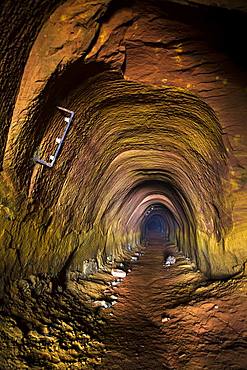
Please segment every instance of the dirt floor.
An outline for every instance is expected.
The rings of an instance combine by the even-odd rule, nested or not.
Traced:
[[[122,281],[111,275],[112,264],[103,272],[99,272],[86,280],[78,274],[71,275],[66,290],[54,285],[47,276],[33,276],[26,280],[20,280],[16,286],[13,296],[0,311],[0,369],[117,369],[134,370],[184,369],[192,370],[201,369],[216,370],[247,369],[247,278],[210,282],[184,257],[171,246],[155,244],[146,248],[143,255],[134,257],[132,264],[125,263],[114,266],[127,271],[127,277]],[[170,266],[164,263],[169,255],[174,255],[177,261]]]

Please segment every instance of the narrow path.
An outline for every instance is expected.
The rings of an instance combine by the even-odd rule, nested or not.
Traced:
[[[48,276],[33,276],[29,279],[17,281],[14,298],[10,297],[5,307],[0,307],[0,370],[13,370],[31,369],[40,370],[158,370],[170,369],[179,370],[247,370],[247,277],[225,281],[208,282],[201,273],[194,271],[189,261],[171,247],[169,251],[167,246],[154,245],[147,248],[144,254],[134,266],[132,271],[120,285],[110,290],[109,285],[114,277],[108,272],[102,271],[87,279],[71,279],[65,291],[51,290],[52,282]],[[107,309],[95,307],[95,302],[110,298],[112,294],[118,295],[118,303]],[[168,267],[163,266],[164,254],[175,253],[177,263]]]
[[[106,330],[104,343],[107,350],[107,354],[102,363],[102,369],[149,370],[154,369],[211,369],[247,369],[247,353],[246,296],[246,281],[235,281],[209,283],[201,273],[193,271],[191,264],[172,247],[168,253],[166,245],[154,245],[147,248],[144,255],[124,281],[115,291],[119,298],[118,302],[111,311],[106,313],[109,323]],[[168,267],[163,267],[164,255],[172,252],[176,257],[176,264]]]

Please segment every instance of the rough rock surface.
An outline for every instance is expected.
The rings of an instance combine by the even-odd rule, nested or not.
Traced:
[[[246,299],[247,279],[229,280],[225,282],[208,282],[202,274],[194,269],[190,262],[170,246],[170,254],[176,255],[176,263],[168,268],[161,265],[168,253],[162,245],[152,245],[141,258],[131,273],[119,287],[114,289],[119,297],[118,302],[112,309],[113,316],[109,316],[109,322],[105,341],[108,356],[103,357],[102,369],[143,369],[148,370],[153,368],[160,369],[186,369],[190,370],[209,369],[245,369],[247,360],[247,321],[245,313],[247,305]]]
[[[0,51],[1,49],[0,58],[0,114],[1,118],[0,139],[0,164],[2,169],[2,160],[9,127],[20,82],[22,77],[26,62],[34,41],[38,34],[42,26],[52,12],[62,1],[52,0],[39,0],[34,3],[32,0],[25,0],[18,3],[10,1],[4,1],[1,3],[0,18]]]
[[[167,250],[160,244],[148,247],[138,262],[131,266],[132,271],[120,285],[114,286],[110,264],[107,272],[97,273],[87,281],[74,274],[66,292],[50,291],[48,280],[45,276],[33,276],[28,280],[20,281],[16,288],[15,299],[8,302],[5,311],[1,311],[0,340],[1,338],[0,365],[2,369],[119,369],[180,369],[195,370],[199,369],[230,370],[245,369],[247,357],[247,339],[246,302],[247,284],[246,279],[210,282],[183,256],[172,246]],[[164,258],[167,254],[176,256],[176,263],[168,268],[163,266]],[[112,302],[113,298],[116,302],[111,308],[93,308],[95,302],[103,301]],[[42,294],[38,288],[40,283],[44,284]],[[125,263],[125,269],[129,270],[130,265]]]
[[[246,126],[243,118],[246,114],[246,73],[244,68],[242,44],[246,15],[240,1],[231,7],[227,1],[218,2],[218,10],[211,6],[190,6],[169,2],[136,1],[132,4],[122,2],[69,0],[60,5],[58,1],[44,11],[45,2],[37,3],[38,16],[35,24],[31,20],[36,17],[36,7],[30,15],[30,24],[20,36],[15,27],[16,51],[26,52],[20,65],[15,57],[13,63],[1,63],[4,69],[9,64],[9,74],[5,83],[14,84],[8,91],[11,98],[6,106],[3,141],[4,160],[0,186],[1,213],[0,254],[2,283],[1,290],[20,275],[26,277],[34,273],[49,273],[65,281],[70,269],[83,271],[83,261],[94,258],[100,267],[109,255],[124,256],[128,243],[136,247],[140,241],[140,230],[138,226],[144,210],[143,203],[148,207],[153,202],[162,202],[174,216],[168,215],[174,239],[186,255],[191,257],[196,265],[211,278],[223,277],[244,272],[247,258],[246,251]],[[63,130],[63,120],[56,110],[58,104],[76,111],[75,119],[61,154],[54,168],[47,169],[33,162],[32,158],[36,155],[46,158],[53,152],[55,139]],[[25,1],[16,17],[22,19],[31,3]],[[2,17],[12,12],[11,4],[5,3]],[[19,92],[13,108],[18,85]],[[228,27],[236,21],[236,27]],[[56,10],[47,18],[56,5]]]

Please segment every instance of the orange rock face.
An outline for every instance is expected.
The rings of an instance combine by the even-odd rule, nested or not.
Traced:
[[[2,246],[0,267],[6,283],[15,280],[21,274],[25,276],[42,272],[58,275],[62,271],[83,270],[83,261],[94,258],[100,267],[109,256],[116,258],[125,254],[129,245],[136,249],[141,243],[141,227],[147,211],[156,203],[165,207],[171,238],[185,255],[190,257],[201,271],[211,278],[225,277],[243,273],[247,259],[246,170],[246,147],[247,81],[244,66],[242,45],[246,14],[239,1],[235,10],[227,11],[230,2],[222,1],[219,9],[207,7],[207,1],[197,1],[205,5],[197,8],[170,2],[135,1],[134,4],[70,0],[61,5],[51,14],[52,6],[44,12],[37,4],[40,16],[31,15],[38,23],[32,26],[26,41],[17,35],[16,49],[25,56],[19,70],[15,59],[10,66],[11,73],[18,71],[18,78],[10,77],[12,87],[4,97],[9,106],[5,113],[1,152],[3,156],[0,195],[1,230],[0,241]],[[56,148],[56,140],[64,132],[64,118],[55,106],[62,106],[74,112],[75,116],[55,166],[51,170],[33,162],[35,156],[48,160]],[[7,70],[4,59],[1,65]],[[5,10],[11,11],[6,2]],[[237,21],[236,27],[228,27]]]

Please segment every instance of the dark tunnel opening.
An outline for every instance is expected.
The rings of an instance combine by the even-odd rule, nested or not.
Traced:
[[[148,221],[146,224],[146,232],[148,233],[152,233],[163,234],[165,229],[164,222],[164,221],[161,216],[157,215],[153,215]]]
[[[145,211],[141,226],[141,240],[144,245],[162,244],[173,241],[175,233],[176,226],[176,222],[174,217],[170,210],[161,204],[156,204],[151,206]]]
[[[166,231],[165,221],[163,217],[157,214],[155,214],[145,221],[144,230],[145,240],[149,242],[150,243],[157,241],[162,241],[165,237],[165,229]]]

